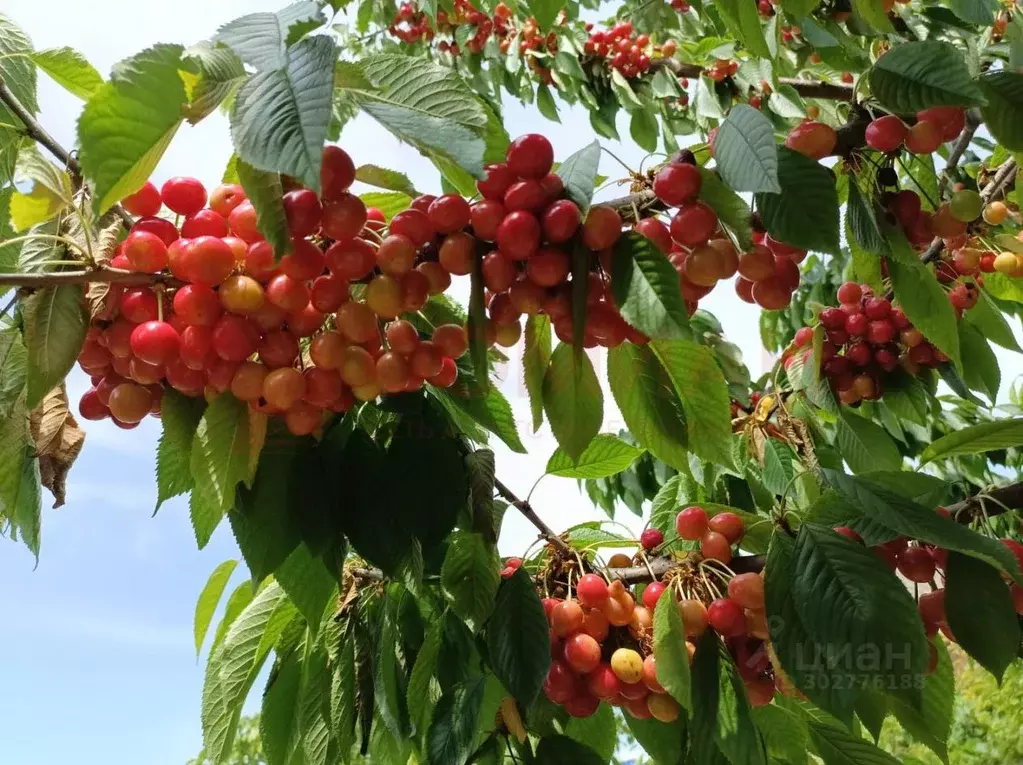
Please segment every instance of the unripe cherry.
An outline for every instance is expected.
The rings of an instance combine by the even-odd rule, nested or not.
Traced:
[[[631,684],[638,683],[642,680],[643,668],[643,661],[639,653],[632,649],[626,648],[619,648],[612,655],[610,664],[614,673],[622,682]]]
[[[745,608],[753,610],[762,610],[764,606],[764,580],[758,573],[744,573],[734,576],[728,583],[728,594],[729,598]]]
[[[600,647],[596,640],[585,633],[577,632],[566,638],[564,646],[564,654],[566,663],[578,674],[586,674],[596,668],[600,661]],[[614,668],[613,659],[611,668]]]
[[[708,531],[700,538],[700,551],[705,558],[717,560],[724,563],[728,563],[732,557],[730,544],[725,536],[717,532],[712,531]]]
[[[741,538],[745,529],[741,517],[734,513],[730,512],[723,512],[715,515],[708,520],[708,527],[711,531],[716,532],[724,536],[730,544],[736,544]]]
[[[708,625],[708,613],[706,605],[701,601],[693,599],[686,599],[679,602],[679,609],[683,622],[686,637],[696,639],[702,636]]]

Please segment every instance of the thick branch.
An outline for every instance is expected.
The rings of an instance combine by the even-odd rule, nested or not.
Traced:
[[[0,77],[0,102],[4,103],[18,118],[25,125],[25,134],[32,139],[60,161],[72,176],[76,186],[82,185],[84,181],[80,165],[74,157],[56,141],[31,113],[21,103]],[[120,217],[127,227],[131,227],[133,220],[124,208],[116,204],[111,210]]]
[[[146,285],[163,284],[169,286],[181,286],[182,282],[168,274],[159,273],[155,274],[133,272],[107,267],[91,270],[67,271],[43,274],[29,273],[0,273],[0,286],[12,286],[20,288],[43,288],[63,284],[106,283],[128,285]]]
[[[778,84],[790,86],[794,88],[798,94],[804,97],[853,102],[855,89],[851,86],[793,78],[784,78],[778,78]],[[703,67],[695,64],[686,64],[679,62],[672,58],[662,58],[651,62],[651,69],[663,67],[680,77],[698,77],[704,72]]]

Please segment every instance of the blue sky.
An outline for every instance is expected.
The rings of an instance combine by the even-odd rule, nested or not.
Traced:
[[[54,512],[45,501],[41,557],[38,566],[22,546],[0,541],[0,641],[6,652],[0,707],[5,732],[0,740],[0,762],[7,765],[181,765],[202,747],[199,715],[203,666],[193,654],[192,619],[195,599],[213,567],[238,553],[226,525],[220,529],[205,550],[197,551],[183,500],[169,501],[155,518],[154,452],[160,425],[151,419],[135,431],[123,432],[106,423],[86,423],[87,444],[69,479],[67,505]],[[118,60],[158,41],[190,44],[211,35],[219,25],[250,11],[274,10],[284,3],[231,0],[178,0],[172,4],[122,0],[50,0],[44,3],[19,2],[10,12],[39,48],[70,45],[80,50],[104,74]],[[172,175],[195,175],[211,186],[219,180],[230,150],[226,119],[216,114],[195,128],[183,127],[154,175],[158,184]],[[528,405],[517,364],[507,370],[503,388],[513,406],[529,455],[514,455],[497,445],[498,472],[504,481],[524,496],[556,446],[548,430],[528,434]],[[421,189],[438,192],[438,177],[430,164],[362,117],[346,128],[341,143],[359,163],[372,163],[405,171]],[[506,115],[510,135],[540,130],[551,138],[559,159],[580,148],[593,136],[584,111],[562,109],[563,125],[551,124],[531,110],[508,103]],[[730,339],[741,347],[755,376],[762,367],[755,309],[740,302],[724,284],[703,305],[721,318]],[[570,480],[546,478],[534,492],[534,506],[556,530],[598,516]],[[74,145],[74,123],[82,104],[40,75],[41,120],[63,145]],[[518,515],[508,515],[501,544],[503,554],[522,553],[536,534]],[[635,168],[644,155],[637,146],[608,145]],[[605,429],[613,432],[623,425],[607,393]],[[76,371],[69,384],[75,402],[88,381]],[[605,155],[600,172],[615,178],[622,170]],[[599,378],[603,378],[602,358],[595,358]],[[638,526],[627,512],[620,519]],[[259,708],[257,691],[249,708]],[[245,577],[239,570],[232,585]]]

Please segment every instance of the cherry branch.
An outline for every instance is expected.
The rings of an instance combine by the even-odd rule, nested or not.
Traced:
[[[814,98],[852,102],[855,97],[855,90],[853,86],[794,78],[781,77],[777,79],[779,85],[791,86],[800,96]],[[701,65],[681,63],[672,58],[662,58],[651,61],[651,69],[664,68],[681,77],[700,77],[705,70]]]
[[[66,271],[43,274],[29,273],[0,273],[0,286],[13,286],[19,288],[42,288],[66,284],[104,283],[137,286],[148,286],[158,284],[169,286],[182,286],[183,283],[171,275],[162,273],[141,273],[106,267],[76,271]]]
[[[496,492],[520,512],[540,533],[541,537],[564,553],[574,554],[572,548],[545,523],[535,512],[529,502],[518,498],[503,482],[496,478],[494,484]]]
[[[71,175],[77,188],[84,185],[84,179],[79,162],[63,147],[55,139],[27,109],[19,100],[0,76],[0,102],[7,106],[24,125],[24,133],[60,161]],[[133,224],[133,219],[119,203],[112,208],[112,212],[118,215],[128,228]]]

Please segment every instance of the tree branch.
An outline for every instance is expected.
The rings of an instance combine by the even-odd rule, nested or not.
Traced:
[[[794,88],[798,94],[805,97],[853,102],[855,90],[853,86],[793,78],[782,77],[777,80],[778,84],[790,86]],[[699,65],[682,63],[672,58],[662,58],[651,61],[651,69],[664,68],[681,77],[699,77],[705,69]]]
[[[171,286],[180,286],[184,284],[171,275],[162,273],[153,274],[127,271],[119,269],[105,267],[93,270],[67,271],[43,274],[29,273],[0,273],[0,286],[14,286],[20,288],[43,288],[63,284],[105,283],[138,286],[160,284]]]
[[[71,175],[77,187],[83,185],[84,181],[80,165],[74,157],[56,141],[34,116],[25,108],[5,83],[0,77],[0,102],[4,103],[18,118],[24,124],[26,135],[31,138],[61,162]],[[130,228],[134,221],[124,208],[119,204],[113,206],[112,211],[120,217],[126,226]]]
[[[559,536],[537,515],[528,502],[520,499],[502,482],[495,478],[495,491],[513,506],[539,531],[541,536],[562,552],[575,555],[573,549]]]

